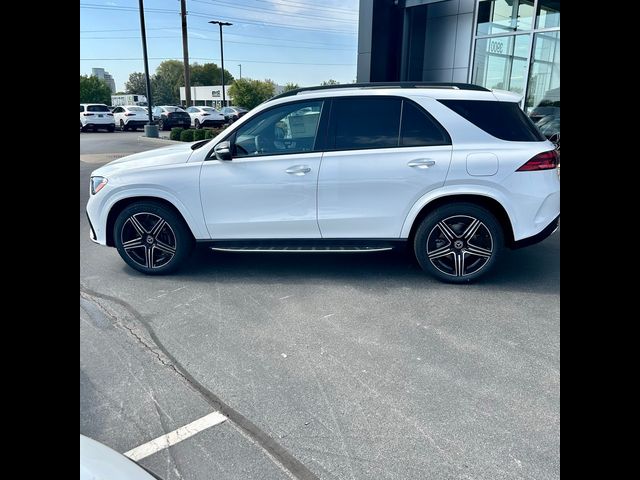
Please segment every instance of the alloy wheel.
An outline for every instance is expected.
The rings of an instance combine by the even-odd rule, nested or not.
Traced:
[[[428,259],[435,268],[446,275],[457,277],[462,277],[474,274],[486,266],[494,251],[494,240],[488,227],[481,221],[474,217],[466,215],[457,215],[440,220],[432,229],[427,237],[426,250]]]
[[[130,259],[140,266],[152,269],[161,268],[170,262],[176,254],[176,236],[170,225],[161,217],[153,213],[143,212],[131,215],[124,223],[120,232],[122,247]]]

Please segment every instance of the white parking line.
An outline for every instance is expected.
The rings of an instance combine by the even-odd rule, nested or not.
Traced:
[[[206,429],[219,424],[227,420],[227,417],[216,411],[175,430],[128,451],[122,454],[135,461],[138,461],[155,453],[178,443]]]

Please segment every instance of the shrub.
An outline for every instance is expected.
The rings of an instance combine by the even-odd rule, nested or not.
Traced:
[[[192,129],[186,129],[188,130],[183,130],[180,134],[180,141],[187,142],[192,142],[194,139],[194,130]]]
[[[175,127],[171,129],[170,136],[170,140],[180,140],[181,138],[181,134],[184,129],[180,127]]]
[[[211,129],[206,129],[205,132],[205,139],[210,139],[214,137],[213,130]]]
[[[204,140],[205,139],[206,131],[202,129],[200,129],[194,131],[193,138],[194,141]]]

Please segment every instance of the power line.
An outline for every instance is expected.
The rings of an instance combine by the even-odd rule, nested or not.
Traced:
[[[293,62],[262,61],[238,59],[229,59],[229,61],[234,61],[246,63],[284,64],[287,65],[307,65],[330,66],[356,66],[352,63],[337,63]],[[139,57],[134,58],[80,58],[81,61],[138,61],[143,59]],[[150,60],[180,60],[180,57],[149,57]],[[204,60],[211,61],[213,60],[218,60],[214,58],[194,57],[189,57],[194,60]]]
[[[277,4],[285,6],[296,7],[301,7],[309,9],[327,10],[333,12],[333,11],[338,12],[350,14],[358,14],[358,10],[345,9],[336,7],[326,7],[322,6],[305,4],[297,2],[286,0],[254,0],[266,3],[273,4]]]
[[[271,44],[251,42],[243,42],[228,40],[224,43],[242,44],[262,46],[269,47],[294,48],[299,49],[326,50],[334,50],[353,51],[353,48],[344,48],[322,47],[296,46]],[[135,39],[140,39],[140,36],[120,36],[118,37],[80,37],[81,40],[98,40],[107,39],[112,40]],[[147,36],[146,39],[173,39],[182,38],[181,36]],[[189,39],[194,40],[209,41],[213,41],[213,39],[204,38],[189,36]]]
[[[250,21],[242,18],[226,16],[222,16],[227,20],[232,20],[237,23],[242,24],[248,24],[262,26],[275,26],[283,28],[312,31],[317,31],[326,33],[330,33],[348,35],[356,35],[356,32],[351,32],[344,30],[337,30],[331,29],[300,26],[292,26],[285,24],[264,21],[258,22]],[[201,12],[195,12],[191,11],[190,15],[203,18],[211,18],[212,15]]]
[[[250,35],[234,33],[227,33],[226,36],[236,36],[246,38],[256,38],[283,41],[289,41],[297,43],[304,43],[316,45],[341,46],[348,47],[352,47],[352,45],[323,42],[316,42],[305,40],[267,36]],[[94,30],[80,30],[80,33],[95,33],[114,32],[135,31],[139,31],[139,28],[134,28],[130,29],[116,29]],[[147,28],[147,30],[177,30],[177,27],[173,26],[169,26],[167,27],[163,27]],[[202,31],[211,33],[211,29],[189,27],[189,30],[198,31]],[[103,37],[106,39],[110,39],[114,37]],[[139,37],[126,37],[129,38],[141,38]],[[161,38],[159,37],[147,37],[150,38]]]
[[[334,22],[354,23],[354,19],[341,19],[319,15],[307,14],[287,13],[261,7],[256,7],[240,4],[229,3],[222,1],[216,1],[215,4],[202,0],[190,0],[194,2],[206,4],[210,6],[214,5],[240,9],[245,10],[250,10],[260,12],[267,12],[279,16],[286,16],[298,18],[312,18],[326,20]]]
[[[285,24],[272,22],[255,22],[241,18],[224,16],[228,19],[240,24],[246,24],[262,26],[276,26],[282,28],[310,31],[316,31],[328,33],[347,35],[356,35],[356,33],[343,30],[328,29],[300,26],[293,26]],[[81,8],[104,10],[113,10],[127,12],[133,12],[137,13],[138,9],[131,7],[120,7],[104,6],[93,4],[80,4]],[[177,11],[154,9],[145,9],[145,11],[156,13],[174,14],[179,15]],[[202,12],[193,12],[193,11],[188,14],[197,17],[210,19],[212,15]]]

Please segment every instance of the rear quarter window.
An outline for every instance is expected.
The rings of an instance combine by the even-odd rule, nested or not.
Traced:
[[[442,99],[438,101],[446,106],[487,133],[502,140],[513,141],[533,142],[547,140],[524,113],[517,103],[510,102]]]

